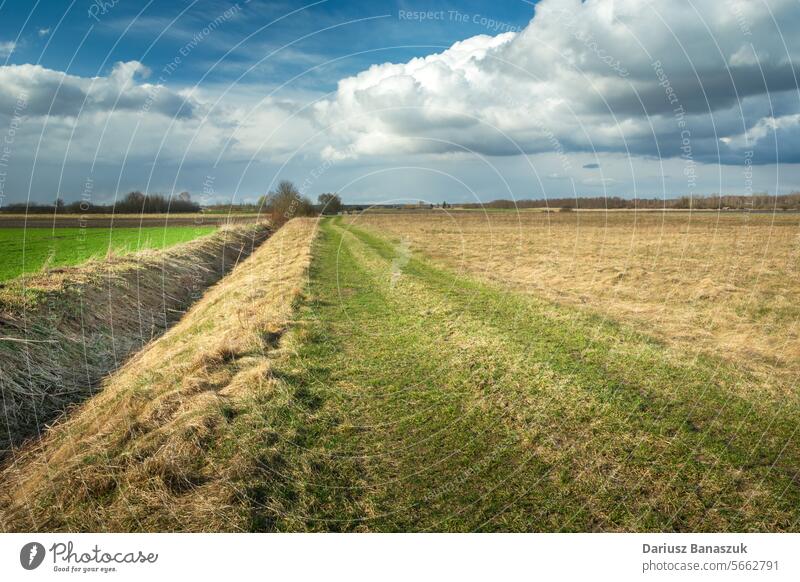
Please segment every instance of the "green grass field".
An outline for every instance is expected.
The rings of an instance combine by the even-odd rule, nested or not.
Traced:
[[[141,250],[163,248],[191,240],[214,231],[214,226],[190,226],[182,227],[104,228],[27,228],[0,228],[0,281],[10,279],[25,273],[37,272],[44,268],[79,264],[89,259],[105,257],[109,251],[119,254],[124,254]]]

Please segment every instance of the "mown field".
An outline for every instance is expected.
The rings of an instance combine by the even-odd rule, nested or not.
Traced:
[[[0,281],[7,280],[25,273],[33,273],[49,268],[79,264],[93,258],[102,258],[110,254],[126,254],[147,249],[160,249],[191,240],[215,231],[216,226],[150,226],[146,227],[101,228],[18,228],[14,227],[0,228],[0,254],[3,258],[0,264]]]
[[[105,390],[4,471],[0,519],[3,529],[279,531],[798,531],[800,525],[799,399],[788,380],[792,363],[760,356],[743,362],[736,350],[720,350],[716,334],[692,346],[669,330],[697,330],[680,316],[692,308],[663,295],[664,285],[688,296],[704,285],[694,277],[732,262],[739,266],[730,280],[752,293],[792,284],[791,273],[751,272],[781,255],[762,236],[775,227],[774,240],[791,247],[793,226],[753,225],[757,232],[725,225],[665,225],[663,216],[639,217],[650,226],[609,215],[529,218],[552,221],[550,230],[518,227],[520,218],[497,214],[506,231],[481,230],[468,216],[340,217],[321,221],[310,251],[309,222],[291,222],[216,287],[180,324],[108,381]],[[623,280],[635,266],[648,274],[634,295],[644,306],[662,304],[658,319],[638,319],[616,305],[630,305],[630,295],[606,290]],[[751,311],[740,312],[752,335],[766,341],[787,334],[788,326],[760,331]],[[595,280],[622,260],[630,261],[622,277]],[[575,287],[592,283],[587,301],[574,300]],[[545,279],[550,263],[560,263],[559,276]],[[776,370],[773,383],[764,380],[771,365]],[[723,301],[717,309],[737,312]]]

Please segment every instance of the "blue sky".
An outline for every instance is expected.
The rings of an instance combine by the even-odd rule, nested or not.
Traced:
[[[46,67],[83,76],[100,75],[116,61],[137,60],[156,71],[171,61],[179,49],[201,29],[234,5],[242,9],[196,48],[190,60],[174,74],[173,83],[195,84],[217,60],[224,59],[224,64],[215,68],[209,78],[215,82],[227,82],[238,78],[245,67],[260,61],[270,52],[280,51],[246,76],[247,82],[278,84],[307,69],[308,64],[345,57],[342,61],[324,68],[313,79],[315,89],[332,90],[339,78],[355,73],[377,62],[399,62],[445,49],[458,40],[492,31],[471,17],[483,15],[509,27],[523,28],[533,16],[533,3],[516,0],[495,3],[438,1],[402,2],[387,1],[359,2],[335,0],[307,2],[252,0],[248,2],[221,2],[217,0],[128,2],[101,2],[44,0],[37,2],[15,0],[0,3],[0,39],[19,41],[8,63],[38,63]],[[404,21],[398,16],[404,11],[444,12],[444,19]],[[456,19],[456,12],[470,16],[462,21]]]
[[[487,1],[439,2],[225,2],[213,1],[141,2],[115,1],[0,1],[0,133],[13,138],[0,168],[0,203],[85,198],[108,202],[132,189],[169,193],[187,190],[215,202],[254,200],[281,179],[293,179],[311,196],[337,190],[350,202],[409,200],[453,201],[590,195],[660,197],[715,193],[786,192],[800,189],[800,93],[797,88],[798,10],[790,0],[772,0],[764,4],[699,0],[677,12],[667,1],[599,0]]]

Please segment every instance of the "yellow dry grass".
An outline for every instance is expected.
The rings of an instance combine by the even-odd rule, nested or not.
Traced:
[[[7,530],[223,530],[240,529],[243,517],[237,503],[236,479],[252,461],[235,449],[226,463],[215,463],[219,456],[211,453],[240,403],[256,390],[267,390],[275,381],[270,374],[270,360],[278,349],[278,341],[292,316],[293,306],[305,285],[316,221],[297,218],[286,225],[201,299],[176,326],[141,352],[104,383],[105,388],[4,470],[0,484],[0,529]]]
[[[413,251],[419,252],[454,270],[567,304],[578,305],[614,320],[622,321],[681,348],[721,355],[761,375],[765,385],[781,391],[792,391],[800,366],[800,272],[800,216],[792,214],[653,212],[452,212],[441,211],[409,214],[366,214],[349,218],[349,222],[407,241]]]

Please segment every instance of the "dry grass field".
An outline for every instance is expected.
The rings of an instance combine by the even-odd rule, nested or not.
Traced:
[[[405,241],[411,249],[454,271],[562,303],[577,306],[630,325],[675,346],[722,356],[761,374],[765,386],[793,394],[800,369],[800,222],[800,215],[696,212],[498,212],[437,211],[424,214],[365,214],[349,218],[347,222],[392,237],[396,243]]]

